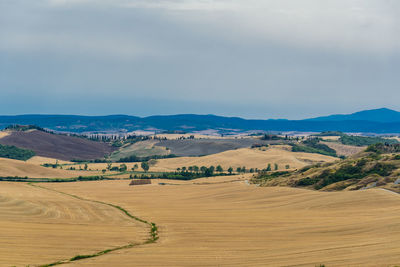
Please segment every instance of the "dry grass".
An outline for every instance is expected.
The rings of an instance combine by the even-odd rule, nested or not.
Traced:
[[[46,164],[44,163],[54,164],[58,163],[59,164],[72,164],[72,162],[68,161],[59,160],[54,158],[43,157],[39,156],[35,156],[26,161],[26,162],[38,165]]]
[[[321,142],[321,143],[326,145],[335,150],[339,156],[350,156],[358,153],[366,149],[366,147],[362,147],[346,145],[338,143],[330,142]]]
[[[289,165],[291,169],[300,168],[314,162],[330,162],[338,159],[331,157],[318,154],[292,152],[280,147],[275,148],[273,147],[266,150],[258,149],[248,149],[248,148],[226,151],[221,153],[200,157],[185,157],[165,159],[158,160],[156,165],[149,170],[156,171],[169,171],[176,170],[176,168],[186,166],[214,166],[221,165],[225,170],[231,166],[234,168],[245,166],[248,168],[257,168],[262,169],[267,167],[268,163],[272,164],[272,168],[275,163],[277,163],[280,170],[284,170],[286,165]]]
[[[75,171],[71,171],[58,169],[48,168],[40,166],[37,162],[33,163],[16,160],[3,158],[0,158],[0,177],[7,177],[11,176],[12,177],[16,176],[20,177],[39,178],[68,178],[80,176],[97,175],[93,172]]]
[[[156,222],[160,228],[160,240],[154,244],[123,250],[96,258],[79,261],[65,266],[232,266],[315,266],[323,263],[327,266],[391,266],[400,263],[400,216],[400,195],[376,189],[363,191],[329,193],[282,187],[264,188],[247,185],[243,182],[195,185],[193,184],[128,186],[128,181],[97,181],[80,183],[46,184],[46,186],[86,197],[115,203],[140,216]]]
[[[321,138],[323,140],[338,141],[340,138],[340,136],[319,136],[319,138]]]
[[[2,182],[0,188],[0,226],[2,230],[0,245],[0,266],[34,266],[71,258],[80,254],[91,254],[102,250],[124,245],[134,241],[141,242],[147,238],[148,230],[146,226],[131,220],[120,211],[108,206],[80,200],[62,194],[20,183],[10,183]]]

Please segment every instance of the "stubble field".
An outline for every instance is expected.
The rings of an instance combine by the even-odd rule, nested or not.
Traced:
[[[365,191],[328,193],[289,188],[262,188],[250,185],[243,181],[234,182],[193,184],[188,182],[177,185],[150,185],[128,187],[126,181],[97,181],[92,182],[53,184],[45,184],[46,187],[120,205],[135,215],[156,222],[159,227],[160,238],[156,243],[119,251],[98,257],[70,263],[64,266],[306,266],[313,266],[321,264],[328,266],[393,266],[400,261],[400,200],[399,195],[379,189]]]
[[[103,204],[86,201],[38,187],[22,183],[14,183],[2,182],[0,188],[0,225],[1,229],[0,250],[0,266],[36,266],[69,259],[78,255],[96,253],[106,249],[110,249],[136,242],[142,242],[147,238],[148,230],[145,225],[129,218],[119,210]]]

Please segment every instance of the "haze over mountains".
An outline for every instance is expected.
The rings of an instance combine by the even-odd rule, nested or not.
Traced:
[[[96,116],[62,115],[30,115],[0,116],[0,128],[4,128],[11,124],[31,124],[57,131],[73,132],[77,133],[86,132],[98,132],[148,130],[157,131],[182,131],[189,132],[207,130],[216,130],[223,133],[258,130],[265,131],[308,131],[312,132],[331,131],[356,132],[369,133],[400,133],[400,112],[384,108],[379,109],[367,110],[345,115],[334,115],[301,120],[274,120],[270,119],[264,120],[258,120],[244,119],[236,117],[227,117],[212,115],[199,115],[191,114],[151,116],[142,118],[134,116],[122,115]]]

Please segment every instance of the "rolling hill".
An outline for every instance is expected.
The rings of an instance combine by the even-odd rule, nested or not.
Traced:
[[[376,144],[370,146],[364,151],[354,155],[344,160],[332,163],[312,165],[296,171],[286,174],[260,173],[254,177],[253,182],[266,186],[289,186],[328,191],[351,190],[357,190],[378,187],[386,188],[400,193],[400,181],[399,177],[400,171],[400,144]]]
[[[396,123],[400,122],[400,112],[385,108],[380,109],[366,110],[346,115],[342,114],[326,116],[324,117],[319,117],[308,120],[312,121],[366,121],[382,123]]]
[[[71,132],[121,132],[141,130],[164,131],[180,131],[189,132],[213,129],[221,133],[227,133],[256,130],[271,131],[300,131],[313,132],[332,131],[355,132],[384,133],[400,133],[400,113],[396,111],[383,108],[379,109],[363,111],[347,115],[335,115],[303,120],[271,120],[273,119],[262,120],[244,119],[236,117],[227,117],[212,115],[202,115],[188,114],[142,117],[123,115],[96,116],[60,115],[29,115],[7,116],[0,116],[0,128],[4,128],[11,124],[33,124],[41,127],[58,131]]]
[[[12,131],[7,135],[0,139],[0,144],[5,145],[14,146],[31,150],[35,152],[39,156],[67,160],[77,159],[86,160],[101,158],[117,149],[106,143],[91,141],[86,139],[65,135],[53,134],[38,130],[30,130],[28,131]]]

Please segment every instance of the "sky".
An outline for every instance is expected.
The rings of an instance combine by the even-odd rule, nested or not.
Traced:
[[[298,119],[384,107],[400,110],[400,1],[394,0],[152,0],[0,0],[0,115],[25,114],[75,114],[90,115],[123,114],[142,116],[161,114],[211,114],[261,119],[276,118]]]

